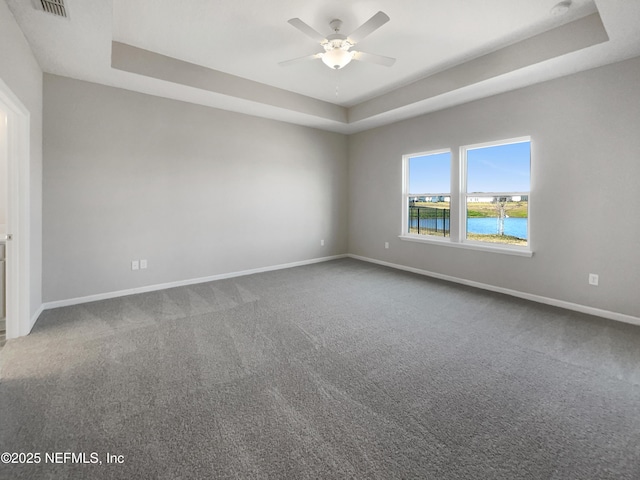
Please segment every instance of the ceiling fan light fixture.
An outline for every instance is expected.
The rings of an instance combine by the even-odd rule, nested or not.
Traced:
[[[336,49],[331,49],[322,54],[322,61],[328,66],[333,69],[337,70],[342,68],[347,65],[351,61],[353,57],[353,53],[343,49],[339,48],[334,48]]]
[[[332,69],[337,70],[342,69],[354,59],[358,61],[390,66],[395,62],[394,58],[371,54],[359,51],[350,51],[357,43],[390,20],[386,14],[379,11],[347,37],[339,32],[343,22],[336,18],[329,23],[334,33],[323,38],[320,33],[298,18],[289,19],[288,23],[317,42],[324,48],[324,52],[313,54],[278,63],[283,66],[314,59],[322,59],[323,63]]]

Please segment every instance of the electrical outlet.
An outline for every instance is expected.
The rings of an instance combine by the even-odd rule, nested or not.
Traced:
[[[389,242],[385,242],[384,245],[385,249],[389,249]]]
[[[321,240],[320,241],[320,245],[323,246],[325,245],[325,240],[323,239]]]
[[[596,274],[590,273],[588,279],[589,285],[596,286],[598,286],[599,282],[599,276]]]
[[[131,270],[139,270],[139,261],[137,260],[133,260],[131,263]]]
[[[140,269],[146,269],[148,265],[146,259],[141,259],[140,262]]]

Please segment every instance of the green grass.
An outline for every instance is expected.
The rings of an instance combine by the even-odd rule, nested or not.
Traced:
[[[415,202],[411,204],[413,205],[411,206],[421,207],[425,207],[443,209],[450,209],[450,203],[448,202]]]
[[[420,202],[415,202],[411,207],[418,207],[421,209],[410,209],[410,218],[414,219],[419,218],[423,219],[427,218],[436,219],[442,219],[444,214],[449,219],[449,203],[441,202],[442,203]]]
[[[505,244],[512,245],[526,246],[528,240],[517,237],[508,235],[488,234],[467,233],[467,239],[489,243]],[[409,234],[418,234],[427,236],[444,237],[449,237],[449,232],[446,232],[446,236],[441,230],[437,232],[432,229],[421,228],[419,233],[417,228],[409,228]]]
[[[498,213],[495,204],[487,202],[480,202],[476,203],[468,203],[467,208],[467,213],[468,217],[474,217],[476,218],[481,217],[485,218],[487,217],[498,218]],[[523,201],[521,202],[508,202],[506,205],[506,212],[509,217],[518,218],[528,218],[528,201]]]
[[[446,234],[441,230],[436,231],[435,229],[420,228],[420,232],[416,227],[412,227],[408,230],[410,234],[415,234],[432,236],[441,237],[449,237],[449,231],[446,232]]]
[[[488,202],[479,202],[477,203],[468,203],[467,209],[468,217],[498,218],[498,213],[495,204]],[[528,201],[523,201],[521,202],[508,202],[506,206],[506,212],[509,217],[518,218],[528,218]],[[450,202],[440,202],[436,203],[430,202],[416,202],[411,205],[418,207],[426,207],[442,209],[450,209]],[[422,215],[421,211],[421,218],[426,218]]]
[[[485,234],[467,233],[467,237],[469,240],[484,241],[482,242],[505,244],[525,246],[527,245],[527,240],[518,237],[507,235],[489,234]]]

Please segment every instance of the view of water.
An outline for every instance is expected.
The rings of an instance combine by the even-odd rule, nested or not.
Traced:
[[[498,218],[467,218],[467,231],[471,233],[488,234],[498,234]],[[505,235],[515,236],[520,238],[527,239],[527,218],[513,218],[509,217],[504,220],[504,231]]]
[[[498,234],[498,218],[467,218],[467,230],[470,233],[487,234]],[[510,217],[505,219],[504,223],[505,229],[504,234],[520,238],[527,239],[527,218],[512,218]],[[419,222],[420,229],[428,230],[430,234],[437,234],[434,230],[441,232],[446,228],[448,237],[449,223],[449,219],[430,219],[422,218]],[[410,221],[410,227],[415,229],[418,225],[418,219],[413,217]]]

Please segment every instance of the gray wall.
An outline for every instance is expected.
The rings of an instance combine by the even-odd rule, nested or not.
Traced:
[[[30,225],[30,316],[33,317],[42,304],[42,140],[42,106],[43,102],[42,81],[42,72],[28,44],[4,0],[0,0],[0,70],[0,77],[30,113]]]
[[[640,283],[640,187],[640,97],[638,90],[640,75],[640,57],[631,60],[500,95],[351,136],[349,146],[349,253],[532,294],[640,317],[639,287]],[[401,155],[449,147],[456,151],[459,146],[526,135],[532,136],[532,191],[530,209],[530,242],[535,256],[527,258],[402,241],[398,238],[401,222]],[[589,286],[587,281],[589,272],[600,274],[600,287]],[[384,241],[390,241],[390,250],[384,250]]]
[[[640,317],[636,286],[640,284],[640,218],[637,214],[640,146],[640,98],[636,91],[640,70],[638,58],[346,137],[340,135],[173,101],[49,75],[45,79],[44,298],[53,301],[298,261],[345,252],[546,297]],[[532,136],[531,244],[535,255],[527,258],[399,241],[401,202],[401,154],[523,136]],[[149,270],[131,272],[130,260],[148,258]],[[600,274],[600,287],[588,286],[587,273]]]
[[[288,263],[346,253],[347,239],[347,138],[342,135],[179,102],[46,74],[44,82],[45,165],[44,170],[44,263],[43,296],[47,302]],[[149,269],[131,272],[130,262],[134,259],[148,259]]]

